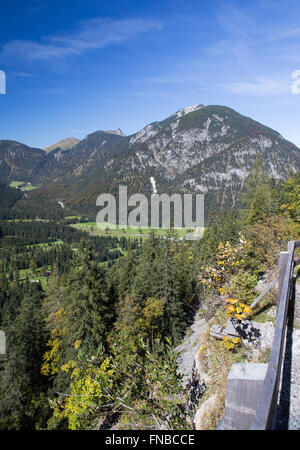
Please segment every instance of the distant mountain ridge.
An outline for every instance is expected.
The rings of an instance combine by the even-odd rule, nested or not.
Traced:
[[[44,148],[45,152],[49,152],[55,149],[59,148],[62,150],[70,149],[80,142],[80,140],[72,137],[73,138],[66,138],[61,140],[55,144],[52,145]]]
[[[45,157],[45,152],[40,149],[30,147],[16,141],[8,140],[0,140],[0,180],[8,181],[15,180],[27,181],[32,178],[35,168]]]
[[[217,207],[230,207],[238,204],[244,182],[253,166],[257,156],[261,155],[270,176],[276,179],[284,179],[290,170],[298,171],[300,167],[300,151],[298,147],[284,139],[279,133],[225,106],[196,104],[182,109],[163,120],[150,123],[137,133],[127,136],[120,130],[95,131],[70,148],[63,149],[59,147],[47,153],[10,141],[0,141],[0,177],[9,181],[21,176],[41,188],[30,195],[42,195],[63,201],[66,208],[75,211],[95,211],[96,196],[103,192],[117,193],[119,184],[127,185],[129,192],[142,192],[150,196],[153,191],[153,181],[158,193],[169,192],[201,192],[205,193],[207,206],[215,202]]]

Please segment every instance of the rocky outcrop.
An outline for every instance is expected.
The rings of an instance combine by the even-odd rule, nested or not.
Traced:
[[[246,320],[243,322],[234,321],[229,318],[226,325],[223,329],[220,325],[213,325],[210,329],[210,336],[218,339],[222,339],[226,336],[231,339],[233,337],[238,337],[242,338],[243,343],[248,346],[254,346],[258,347],[261,352],[272,346],[273,339],[274,335],[274,326],[272,322],[258,322]]]
[[[176,349],[179,355],[177,360],[178,364],[178,372],[183,375],[182,379],[182,383],[184,388],[190,383],[190,379],[194,377],[193,372],[198,374],[199,377],[200,373],[198,361],[198,357],[199,348],[201,344],[201,339],[205,334],[207,332],[208,324],[205,319],[201,318],[199,314],[195,318],[193,325],[189,328],[183,341]]]

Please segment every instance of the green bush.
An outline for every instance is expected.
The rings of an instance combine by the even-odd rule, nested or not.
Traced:
[[[259,294],[256,290],[256,286],[258,281],[257,276],[246,272],[233,276],[231,279],[232,290],[234,297],[239,299],[239,301],[246,304],[250,304],[255,298]]]

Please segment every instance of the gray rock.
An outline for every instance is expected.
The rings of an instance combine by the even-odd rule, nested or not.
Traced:
[[[211,326],[210,331],[210,336],[211,336],[218,339],[222,339],[226,335],[223,329],[220,325],[215,324]]]
[[[184,339],[180,345],[176,347],[176,350],[179,354],[177,359],[178,367],[178,372],[183,375],[182,383],[185,388],[189,381],[192,376],[194,364],[194,361],[196,365],[196,369],[199,373],[197,354],[198,356],[200,337],[206,332],[208,325],[205,319],[196,316],[195,320],[193,324],[188,331]]]

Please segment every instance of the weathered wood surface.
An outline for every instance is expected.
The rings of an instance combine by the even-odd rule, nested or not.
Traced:
[[[237,363],[232,366],[227,379],[225,411],[222,423],[222,430],[248,430],[250,427],[254,417],[262,387],[265,377],[267,369],[267,364],[243,363]]]
[[[277,303],[277,307],[278,307],[282,292],[283,284],[288,261],[289,252],[282,252],[280,253],[279,266],[279,279],[278,286]]]
[[[279,384],[285,340],[288,308],[291,295],[291,290],[293,279],[293,272],[295,264],[299,264],[299,259],[294,260],[294,252],[296,248],[300,248],[300,241],[293,241],[288,243],[288,251],[280,254],[278,282],[278,297],[276,322],[274,335],[270,357],[268,365],[260,364],[254,366],[250,364],[245,364],[237,366],[233,365],[227,380],[227,387],[225,407],[225,412],[218,429],[245,429],[262,430],[271,429],[278,395]]]

